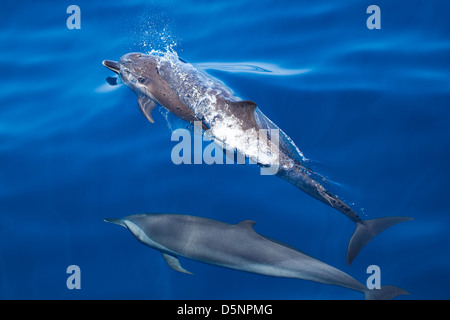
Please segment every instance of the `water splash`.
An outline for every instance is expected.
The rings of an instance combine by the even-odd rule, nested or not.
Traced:
[[[170,30],[170,27],[167,25],[161,28],[153,21],[148,21],[142,25],[141,30],[138,36],[138,40],[134,44],[134,51],[138,50],[144,53],[149,53],[153,51],[168,52],[176,52],[177,47],[179,43],[179,39],[176,38]]]

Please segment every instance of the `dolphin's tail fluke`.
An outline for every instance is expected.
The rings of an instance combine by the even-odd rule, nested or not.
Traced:
[[[361,222],[357,222],[355,231],[349,243],[347,253],[347,262],[349,266],[353,260],[364,246],[374,237],[380,233],[384,230],[400,222],[413,220],[412,218],[406,217],[386,217],[384,218],[379,218],[371,220],[361,220]]]
[[[364,292],[365,294],[365,299],[368,300],[390,300],[399,295],[408,295],[410,294],[406,291],[398,287],[387,285],[383,286],[379,289],[368,289]]]

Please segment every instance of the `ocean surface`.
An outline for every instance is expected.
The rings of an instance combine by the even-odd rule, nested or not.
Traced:
[[[396,285],[411,293],[396,299],[450,299],[450,210],[448,190],[450,178],[450,1],[327,0],[321,1],[84,1],[69,1],[3,1],[0,22],[0,299],[363,299],[363,294],[344,288],[295,279],[269,277],[217,267],[181,258],[181,265],[195,275],[180,274],[169,267],[158,252],[139,243],[127,230],[104,222],[105,217],[118,218],[137,213],[180,213],[210,218],[234,224],[244,220],[256,220],[255,230],[338,268],[365,284],[369,276],[366,269],[373,264],[380,267],[382,284]],[[368,244],[348,267],[345,250],[356,225],[343,215],[277,177],[261,175],[257,165],[173,164],[170,153],[176,142],[171,141],[171,123],[164,110],[154,111],[155,125],[147,121],[138,108],[135,94],[124,85],[110,86],[105,79],[114,73],[102,66],[102,59],[117,60],[127,52],[170,51],[219,79],[244,100],[254,100],[261,111],[289,135],[316,171],[330,180],[331,188],[366,220],[386,216],[407,216],[415,219],[387,229]],[[381,8],[381,29],[368,29],[366,8],[374,3]],[[77,4],[81,11],[81,29],[67,28],[67,6]],[[68,266],[79,266],[81,289],[68,289]]]

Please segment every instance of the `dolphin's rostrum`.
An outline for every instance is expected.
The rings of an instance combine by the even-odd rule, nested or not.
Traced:
[[[400,222],[411,220],[407,217],[389,217],[363,221],[354,210],[324,187],[310,170],[306,168],[302,160],[303,156],[294,143],[283,131],[279,130],[280,134],[279,148],[273,148],[270,138],[264,149],[260,144],[255,148],[259,129],[280,129],[262,113],[253,101],[243,101],[221,82],[195,67],[195,66],[180,59],[174,54],[152,54],[130,53],[121,57],[119,62],[104,60],[103,65],[120,75],[122,81],[136,93],[141,111],[150,122],[154,122],[151,112],[159,104],[178,117],[190,123],[201,123],[202,128],[208,130],[216,143],[223,144],[250,158],[262,166],[274,166],[278,168],[277,175],[313,197],[341,212],[356,224],[356,229],[349,242],[347,253],[347,263],[350,264],[363,247],[375,236],[387,228]],[[279,149],[278,155],[274,158],[272,150]]]
[[[347,274],[325,263],[311,257],[291,247],[265,237],[255,232],[253,227],[256,222],[247,220],[234,225],[210,219],[188,215],[168,214],[137,214],[120,219],[105,219],[105,221],[126,227],[139,241],[148,246],[161,252],[166,262],[177,271],[185,273],[190,273],[181,266],[178,257],[182,257],[210,264],[243,271],[270,276],[302,279],[330,285],[340,286],[364,293],[366,299],[391,299],[398,295],[408,294],[405,290],[392,286],[383,286],[379,289],[369,289]]]

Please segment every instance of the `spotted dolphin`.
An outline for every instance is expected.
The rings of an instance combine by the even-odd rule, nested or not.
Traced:
[[[355,223],[356,227],[347,247],[347,263],[350,264],[363,247],[375,236],[387,228],[400,222],[412,220],[408,217],[387,217],[368,220],[364,220],[348,205],[324,186],[313,172],[304,166],[304,157],[291,139],[269,119],[264,115],[253,101],[243,101],[229,88],[219,80],[181,59],[175,54],[153,54],[131,53],[123,55],[118,62],[107,60],[103,60],[103,65],[118,74],[124,83],[136,93],[140,110],[150,122],[154,122],[152,111],[159,104],[178,117],[192,124],[199,124],[213,136],[213,141],[246,156],[262,166],[276,166],[278,176],[320,201],[336,209]],[[258,143],[258,130],[279,129],[278,139],[269,138],[267,143]]]
[[[327,264],[309,256],[291,247],[261,235],[254,231],[254,221],[246,220],[234,225],[210,219],[188,215],[168,214],[136,214],[120,219],[105,218],[105,221],[123,226],[129,230],[140,242],[154,249],[160,251],[168,265],[177,271],[192,274],[182,267],[178,257],[182,257],[201,262],[232,269],[270,276],[302,279],[330,285],[340,286],[364,293],[366,299],[391,299],[398,295],[409,293],[404,290],[393,286],[383,286],[379,289],[369,289],[365,286],[347,274]]]

